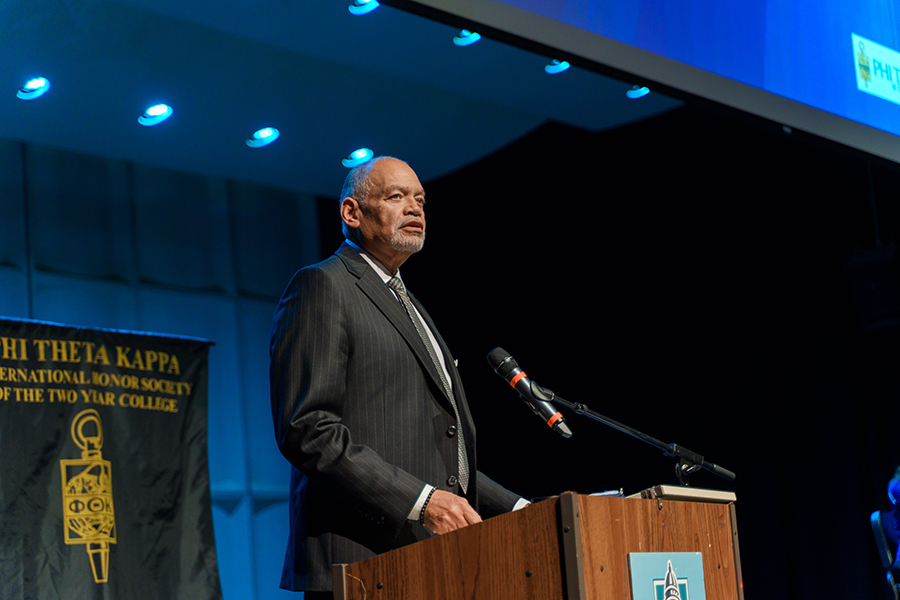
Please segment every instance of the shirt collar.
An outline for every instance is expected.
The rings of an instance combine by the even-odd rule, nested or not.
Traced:
[[[367,254],[358,244],[346,238],[345,242],[360,254],[364,260],[368,263],[384,282],[387,283],[392,277],[384,266],[376,259]],[[399,269],[398,268],[396,275],[397,278],[402,280]]]

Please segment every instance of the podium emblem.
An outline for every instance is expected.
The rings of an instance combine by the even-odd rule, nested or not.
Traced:
[[[628,554],[631,584],[632,600],[705,600],[706,598],[702,559],[702,553],[695,552],[637,553],[633,552]]]
[[[689,600],[688,582],[687,579],[677,579],[670,559],[667,564],[667,571],[664,579],[660,580],[654,580],[655,599],[659,600]]]
[[[116,534],[111,477],[111,462],[102,458],[103,432],[99,413],[92,408],[80,412],[72,419],[71,436],[81,451],[81,459],[60,459],[62,478],[62,495],[65,541],[66,545],[85,544],[95,583],[107,583],[109,572],[109,544],[116,544]]]

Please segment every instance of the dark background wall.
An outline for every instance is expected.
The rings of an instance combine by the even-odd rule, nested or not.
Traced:
[[[484,356],[497,345],[509,351],[532,378],[562,396],[665,441],[679,443],[738,473],[733,484],[704,471],[694,476],[694,485],[735,490],[747,598],[881,598],[885,591],[868,522],[869,511],[888,506],[884,488],[900,458],[895,432],[900,410],[899,328],[900,298],[893,241],[900,209],[900,178],[896,172],[771,131],[689,107],[621,129],[592,135],[551,123],[488,159],[428,185],[428,243],[402,270],[409,287],[429,309],[459,361],[479,430],[480,468],[527,497],[573,490],[586,493],[621,487],[629,494],[659,483],[675,484],[674,462],[646,444],[563,409],[576,435],[565,441],[540,423],[488,366]]]

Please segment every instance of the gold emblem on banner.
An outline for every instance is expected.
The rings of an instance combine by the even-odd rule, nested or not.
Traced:
[[[863,43],[861,40],[858,45],[859,51],[857,58],[859,73],[860,76],[865,82],[866,87],[868,87],[868,83],[871,79],[871,75],[869,63],[869,58],[865,53],[865,48]]]
[[[99,413],[92,408],[80,412],[72,419],[71,434],[77,446],[82,450],[80,459],[60,459],[62,475],[62,494],[65,540],[66,545],[84,544],[90,561],[95,583],[107,583],[109,571],[109,543],[116,544],[116,536],[111,479],[111,462],[102,458],[103,433]]]

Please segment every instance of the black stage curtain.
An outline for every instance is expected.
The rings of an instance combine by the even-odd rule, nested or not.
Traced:
[[[900,296],[892,242],[900,209],[900,176],[894,171],[771,131],[686,107],[644,122],[608,132],[590,133],[550,123],[492,157],[435,181],[426,182],[428,238],[423,251],[403,265],[404,281],[429,310],[457,359],[477,425],[480,469],[525,496],[624,488],[627,494],[661,483],[675,484],[674,462],[644,443],[562,409],[575,435],[563,440],[535,418],[508,386],[491,372],[484,358],[497,345],[509,351],[533,380],[562,396],[663,440],[678,443],[737,473],[733,484],[704,471],[693,477],[693,486],[735,490],[746,594],[770,599],[881,598],[887,593],[868,523],[869,511],[888,507],[885,487],[900,459],[900,328]]]

